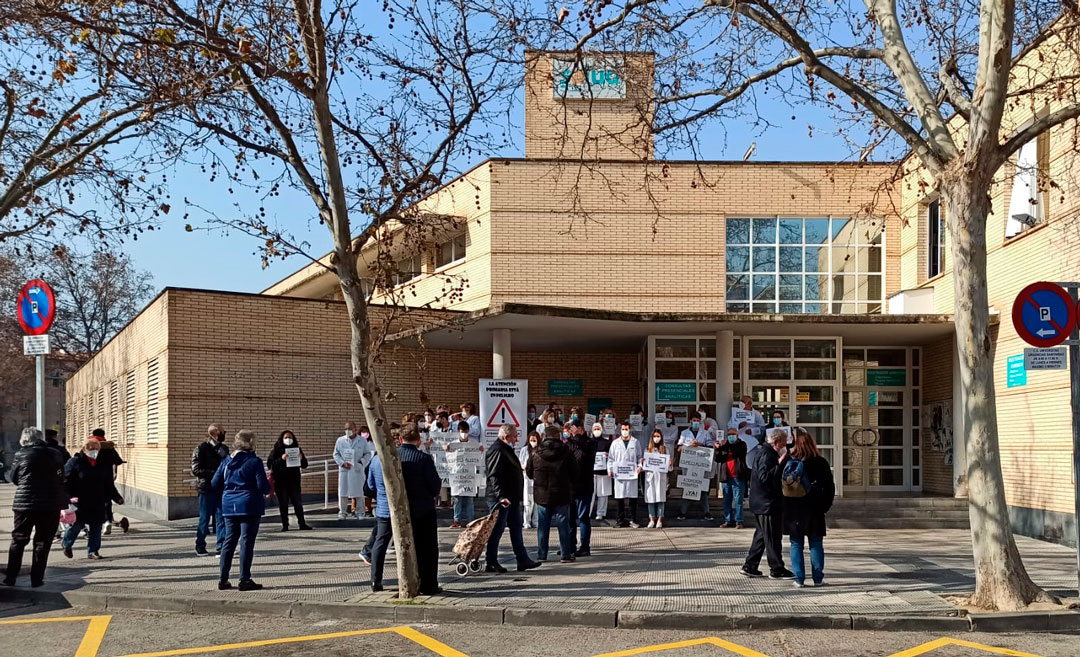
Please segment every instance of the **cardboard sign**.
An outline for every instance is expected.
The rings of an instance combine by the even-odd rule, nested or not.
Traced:
[[[632,463],[617,463],[612,466],[612,471],[615,479],[623,481],[630,480],[636,480],[638,474],[636,465]]]
[[[669,455],[657,452],[646,452],[643,456],[642,469],[646,471],[665,473],[669,471],[669,465],[670,459]]]
[[[588,413],[584,415],[583,425],[588,435],[591,435],[592,427],[596,422],[597,416],[594,414]]]
[[[346,448],[342,450],[342,458],[344,462],[349,463],[355,463],[355,450],[351,448]]]
[[[609,418],[605,416],[603,420],[603,429],[604,435],[614,435],[617,431],[617,425],[616,421],[613,416]]]
[[[714,457],[714,449],[706,447],[683,447],[680,459],[680,467],[684,468],[694,468],[703,469],[707,471],[711,470]]]
[[[644,422],[643,415],[639,414],[631,414],[628,420],[630,424],[632,431],[639,431],[642,429]]]
[[[754,416],[755,414],[753,410],[745,410],[739,406],[732,409],[732,419],[735,425],[738,426],[742,423],[753,424],[755,419]]]
[[[286,467],[291,468],[299,468],[301,465],[301,456],[299,447],[285,448],[285,457]]]
[[[700,493],[709,489],[709,481],[706,479],[691,478],[683,475],[678,475],[676,482],[677,487],[682,489],[685,493],[690,492],[694,494],[688,499],[697,499]]]
[[[654,427],[659,427],[666,426],[667,417],[665,412],[654,413]]]
[[[606,452],[599,452],[595,455],[594,464],[594,470],[606,470],[607,467],[608,455]]]
[[[465,497],[474,497],[478,495],[479,491],[479,483],[475,475],[463,474],[451,474],[449,478],[450,487],[452,496]]]
[[[708,479],[709,470],[705,468],[693,467],[686,467],[680,464],[680,469],[683,475],[689,478],[698,479]]]

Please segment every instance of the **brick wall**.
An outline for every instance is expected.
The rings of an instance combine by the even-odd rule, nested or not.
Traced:
[[[953,400],[952,365],[953,338],[949,337],[924,346],[921,355],[922,370],[921,405],[926,408],[936,402]],[[945,463],[945,454],[931,446],[931,437],[926,427],[920,427],[920,448],[922,463],[923,491],[927,493],[952,496],[954,492],[953,481],[953,465]],[[953,408],[954,415],[959,409]]]

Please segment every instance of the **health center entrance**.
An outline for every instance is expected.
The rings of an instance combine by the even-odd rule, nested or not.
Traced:
[[[727,384],[717,379],[717,372],[730,367],[732,402],[748,394],[768,421],[775,411],[781,411],[789,424],[804,427],[814,438],[824,457],[830,461],[840,494],[865,494],[921,491],[921,465],[919,445],[920,351],[917,347],[851,346],[838,337],[767,337],[733,336],[729,361],[723,349],[717,350],[717,334],[700,336],[650,336],[648,346],[650,400],[653,413],[672,408],[680,426],[691,409],[704,405],[715,408],[717,395]]]

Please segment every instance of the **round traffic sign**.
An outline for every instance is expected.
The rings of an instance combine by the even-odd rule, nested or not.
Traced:
[[[1035,347],[1053,347],[1068,339],[1076,324],[1076,307],[1069,294],[1060,286],[1047,282],[1037,282],[1027,286],[1017,295],[1013,305],[1013,322],[1017,332],[1022,339]]]
[[[37,278],[26,283],[21,290],[17,298],[17,318],[25,333],[29,335],[42,335],[48,332],[55,317],[55,298],[52,288],[44,281]]]

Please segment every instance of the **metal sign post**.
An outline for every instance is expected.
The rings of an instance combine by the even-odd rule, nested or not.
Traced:
[[[1080,591],[1080,336],[1075,328],[1066,343],[1068,345],[1070,368],[1070,402],[1072,417],[1072,466],[1074,490],[1074,508],[1076,533],[1078,580],[1078,591]],[[1078,293],[1080,283],[1059,283],[1062,287],[1067,288],[1074,305],[1080,314],[1080,299]]]
[[[49,352],[49,341],[47,333],[55,317],[55,298],[52,288],[44,281],[37,278],[26,283],[20,291],[17,300],[17,318],[26,335],[24,339],[24,355],[34,355],[36,359],[36,425],[39,430],[44,431],[45,423],[45,357]]]

